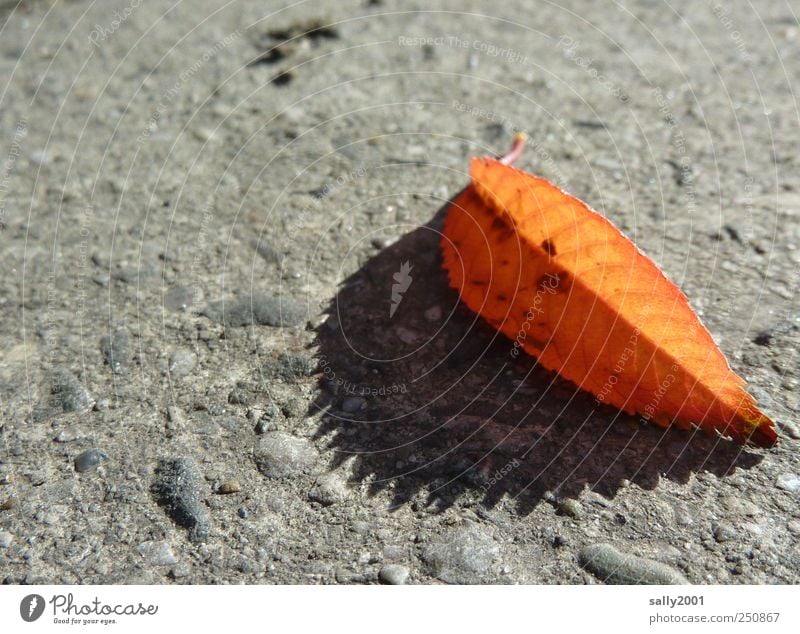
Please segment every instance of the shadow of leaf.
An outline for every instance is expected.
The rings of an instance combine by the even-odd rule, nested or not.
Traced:
[[[762,457],[725,440],[710,438],[699,432],[665,431],[605,407],[596,407],[593,397],[537,365],[532,357],[511,357],[512,343],[460,304],[441,267],[439,241],[446,205],[432,220],[378,253],[345,281],[328,308],[328,320],[316,329],[321,393],[311,406],[314,414],[323,411],[316,437],[327,439],[336,453],[336,467],[351,459],[354,478],[369,483],[371,494],[390,490],[394,506],[411,502],[442,510],[461,500],[492,508],[504,495],[514,499],[518,513],[528,514],[540,501],[576,496],[585,488],[612,498],[624,479],[651,490],[662,477],[685,484],[693,472],[707,471],[719,476],[757,464]]]

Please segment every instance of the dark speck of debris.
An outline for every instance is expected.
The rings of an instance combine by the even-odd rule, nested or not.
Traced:
[[[600,121],[582,120],[578,120],[573,123],[578,127],[589,129],[603,129],[607,126]]]
[[[270,81],[277,86],[283,86],[288,85],[292,81],[293,77],[291,73],[287,71],[279,74]]]
[[[757,345],[764,346],[769,346],[771,342],[772,338],[772,332],[768,331],[763,331],[757,335],[753,340]]]
[[[274,47],[263,54],[247,65],[249,66],[253,66],[261,64],[274,64],[286,58],[286,54],[278,47]]]
[[[285,29],[274,29],[266,33],[269,37],[280,40],[289,40],[300,37],[315,41],[326,39],[339,39],[339,34],[336,28],[325,24],[318,20],[301,23],[297,23]]]
[[[770,328],[759,333],[753,340],[754,343],[761,346],[770,346],[772,343],[774,338],[782,336],[790,332],[796,328],[796,326],[792,319],[786,318],[780,321]]]
[[[744,244],[737,229],[730,225],[726,224],[723,228],[728,235],[729,238],[741,244]]]

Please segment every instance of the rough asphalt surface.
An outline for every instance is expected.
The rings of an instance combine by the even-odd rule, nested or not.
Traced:
[[[0,5],[0,569],[4,583],[797,583],[800,579],[799,371],[800,163],[798,156],[798,19],[790,2],[712,2],[532,3],[353,1],[283,5],[273,2],[3,1]],[[751,449],[698,433],[659,429],[603,407],[527,358],[512,359],[506,341],[460,306],[441,269],[437,232],[445,205],[467,182],[468,156],[503,152],[518,129],[532,136],[520,167],[544,175],[605,213],[680,285],[736,370],[780,429],[781,443],[771,450]]]

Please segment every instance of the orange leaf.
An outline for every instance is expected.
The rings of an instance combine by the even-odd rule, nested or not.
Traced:
[[[441,246],[451,286],[457,289],[464,304],[513,341],[512,356],[517,356],[520,349],[536,357],[541,365],[596,396],[597,400],[664,427],[674,424],[686,430],[694,424],[710,432],[716,430],[742,444],[748,440],[760,446],[771,446],[778,440],[772,421],[757,408],[755,400],[743,390],[745,381],[736,375],[678,287],[668,280],[657,266],[603,216],[546,180],[508,166],[520,152],[525,138],[517,138],[511,153],[504,159],[472,158],[471,183],[453,202],[446,218]]]

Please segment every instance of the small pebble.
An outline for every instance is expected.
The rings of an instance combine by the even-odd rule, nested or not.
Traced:
[[[755,516],[759,514],[760,510],[758,506],[749,500],[730,495],[720,497],[720,503],[727,512],[733,514],[749,516]]]
[[[306,319],[306,307],[285,296],[276,296],[256,293],[251,296],[214,302],[205,307],[200,313],[212,320],[223,324],[228,327],[241,327],[255,325],[263,325],[277,327],[293,327],[301,325]]]
[[[386,545],[383,550],[383,555],[384,559],[395,560],[404,558],[406,554],[406,550],[402,547],[394,545]]]
[[[270,431],[275,431],[278,427],[278,422],[282,416],[280,408],[272,402],[264,408],[264,411],[261,415],[256,424],[255,431],[258,434],[264,434]]]
[[[195,353],[187,349],[178,349],[171,354],[169,360],[169,371],[172,378],[178,379],[189,375],[195,367],[197,362],[197,357]]]
[[[188,458],[180,457],[162,458],[156,469],[155,477],[151,490],[158,503],[163,506],[172,519],[178,524],[188,529],[190,539],[195,542],[203,541],[209,536],[211,527],[207,510],[202,501],[202,489],[204,481],[195,462]]]
[[[791,492],[795,492],[800,490],[800,477],[796,474],[783,474],[777,478],[777,482],[776,483],[778,488]]]
[[[713,535],[715,540],[720,543],[735,540],[737,536],[737,532],[734,527],[726,523],[719,523],[714,529]]]
[[[108,455],[100,449],[93,448],[80,453],[74,460],[75,471],[82,473],[95,469],[100,464],[108,459]]]
[[[273,264],[279,264],[281,260],[281,256],[277,249],[263,237],[254,240],[257,253],[267,262]]]
[[[362,552],[358,558],[357,563],[362,566],[370,564],[377,563],[379,560],[370,553],[368,552]]]
[[[47,475],[46,471],[42,470],[35,470],[26,474],[27,477],[30,484],[35,487],[44,484],[47,480]]]
[[[161,541],[149,541],[141,543],[137,546],[137,550],[148,563],[152,565],[172,565],[177,563],[177,559],[174,554],[169,543],[163,540]]]
[[[309,499],[320,503],[325,506],[329,506],[342,501],[347,497],[348,493],[347,486],[340,476],[335,473],[330,473],[319,477],[312,488],[309,492]]]
[[[50,374],[46,380],[43,390],[44,397],[37,408],[34,417],[38,420],[49,418],[60,412],[67,413],[84,411],[90,409],[93,403],[88,393],[77,378],[68,370],[64,368],[56,368]]]
[[[609,544],[596,544],[584,548],[578,555],[578,561],[581,566],[606,584],[629,585],[660,585],[687,584],[688,582],[680,573],[668,565],[649,559],[622,553]]]
[[[193,307],[202,297],[200,290],[196,287],[182,286],[178,286],[167,292],[164,297],[164,307],[170,310],[184,312]]]
[[[126,330],[119,329],[110,335],[103,336],[100,340],[100,348],[105,362],[111,369],[113,373],[118,374],[123,372],[130,357],[130,337]]]
[[[10,533],[4,531],[0,533],[0,548],[8,548],[12,543],[14,539],[14,535]]]
[[[254,458],[257,466],[264,475],[273,478],[279,478],[301,474],[311,468],[318,458],[318,452],[309,441],[284,432],[274,431],[265,433],[254,450]]]
[[[185,418],[183,412],[179,406],[175,405],[168,405],[167,408],[167,417],[169,422],[171,423],[173,427],[177,427],[183,425],[185,422]]]
[[[235,388],[229,392],[228,397],[228,403],[235,405],[242,405],[246,406],[251,403],[252,399],[251,395],[246,390],[239,388]]]
[[[558,511],[562,514],[568,516],[574,519],[579,519],[584,516],[583,509],[579,501],[572,498],[565,498],[559,505]]]
[[[423,558],[433,576],[447,583],[460,584],[474,584],[484,582],[492,564],[499,557],[499,548],[491,536],[475,525],[464,528],[453,529],[429,545],[423,553]]]
[[[430,322],[436,322],[440,321],[442,316],[442,312],[441,307],[437,305],[425,310],[423,314],[426,320]]]
[[[64,519],[64,515],[62,511],[54,511],[49,512],[45,514],[43,519],[44,523],[49,526],[53,526],[58,525],[62,523]]]
[[[143,280],[151,275],[151,271],[147,269],[134,267],[122,267],[112,271],[112,278],[126,284],[136,285],[142,282]]]
[[[287,419],[298,418],[302,418],[308,410],[308,402],[301,398],[289,398],[282,404],[281,409],[282,413]]]
[[[242,490],[242,486],[238,480],[229,480],[220,484],[217,489],[217,494],[228,494],[240,492]]]
[[[51,155],[44,149],[38,149],[30,152],[28,156],[29,160],[34,164],[38,166],[43,166],[49,164],[51,161]]]
[[[359,411],[365,407],[366,403],[365,399],[359,397],[355,397],[351,396],[344,399],[341,406],[342,411],[349,413],[354,413]]]
[[[395,333],[398,339],[399,339],[404,343],[412,345],[418,342],[420,338],[419,334],[415,330],[401,326],[395,327]]]
[[[694,523],[695,519],[692,513],[686,508],[679,506],[674,509],[674,515],[675,523],[679,526],[684,526],[682,527],[690,526]]]
[[[55,441],[61,443],[66,443],[71,442],[75,440],[79,437],[77,431],[73,429],[66,429],[59,432],[55,438]]]
[[[335,577],[337,582],[343,584],[351,584],[358,583],[362,580],[362,576],[358,574],[348,570],[344,568],[338,568],[335,572]]]
[[[389,585],[405,585],[409,577],[409,570],[404,566],[396,564],[387,564],[382,567],[379,572],[379,579],[381,583]]]
[[[186,577],[191,573],[191,568],[187,563],[179,564],[169,571],[168,575],[173,579],[178,579]]]
[[[264,414],[258,421],[254,429],[255,433],[261,435],[271,431],[276,431],[278,428],[277,420],[274,418],[266,414]]]

